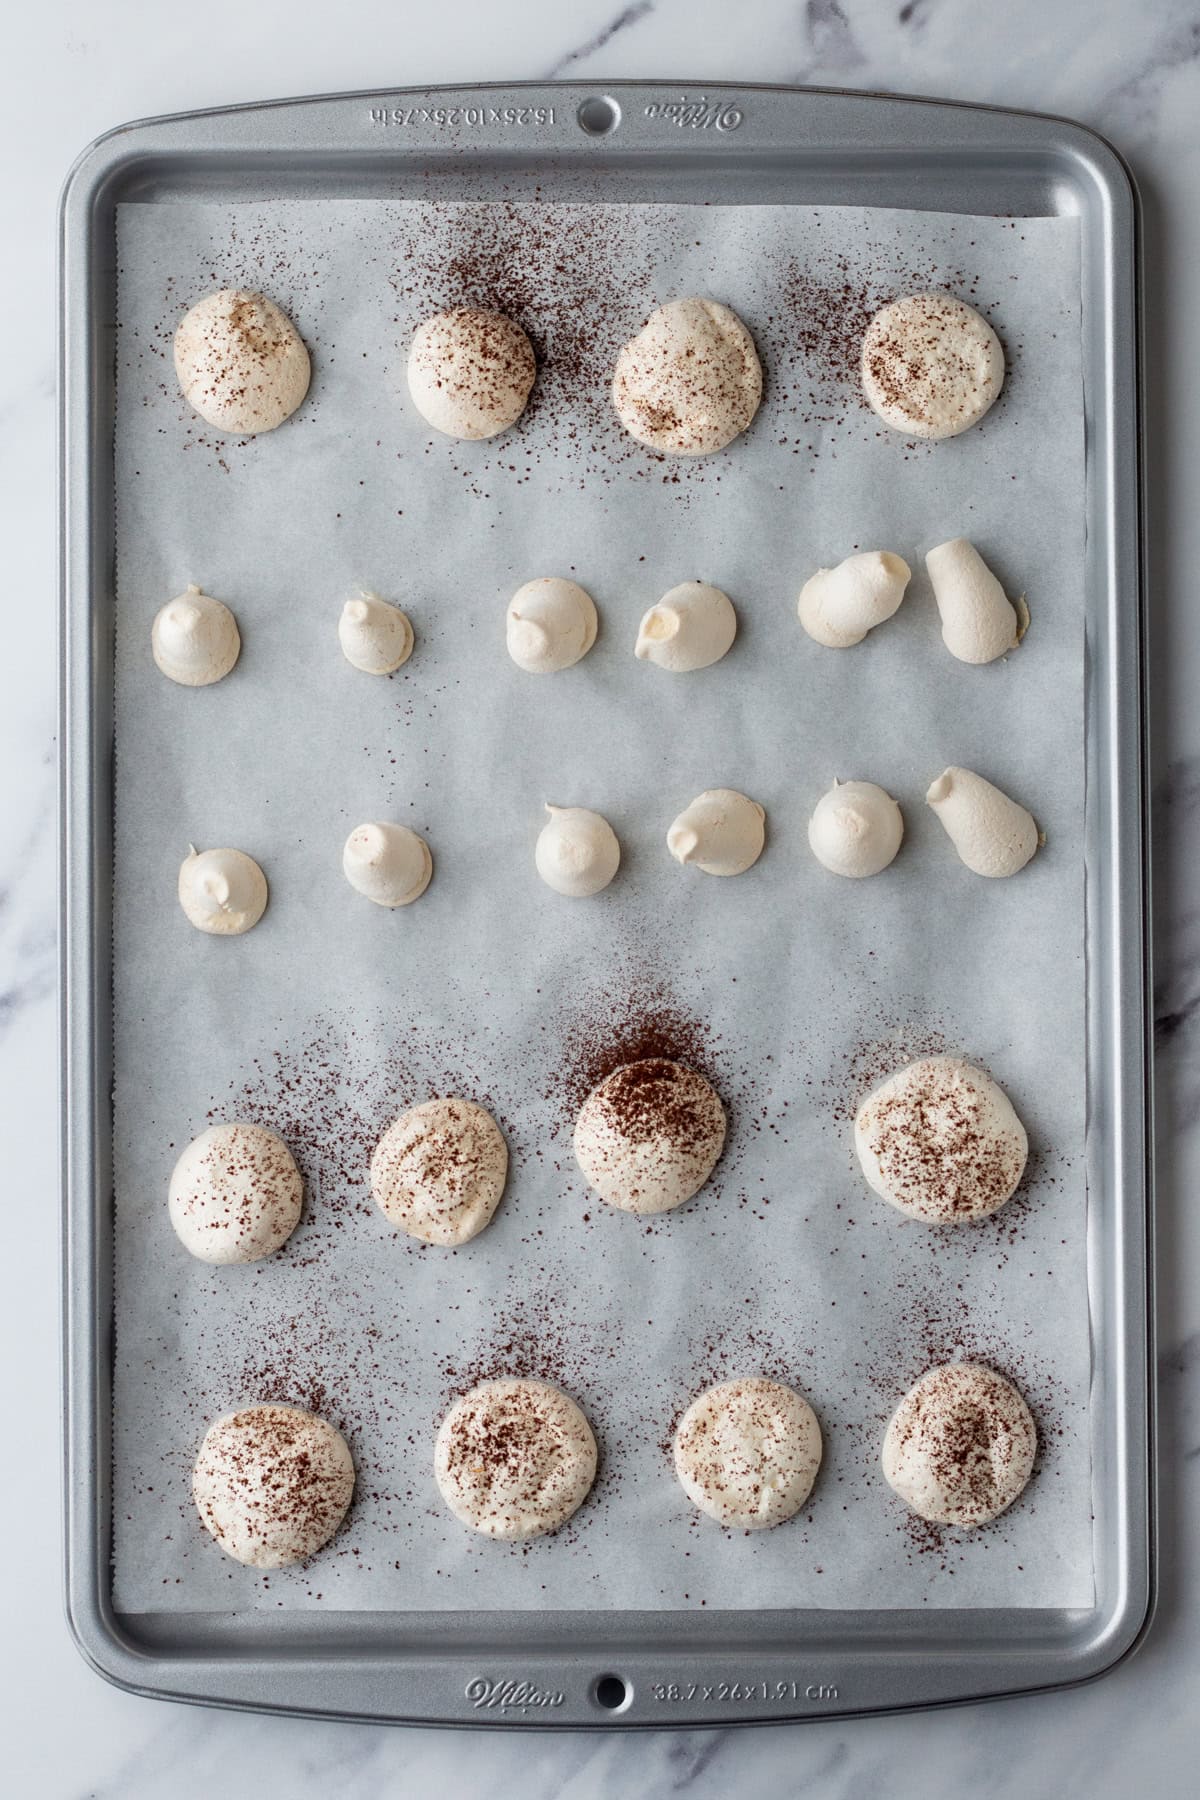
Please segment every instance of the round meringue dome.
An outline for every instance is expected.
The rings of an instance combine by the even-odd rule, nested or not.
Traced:
[[[432,857],[428,845],[419,834],[402,825],[389,822],[369,822],[358,827],[348,836],[343,849],[343,871],[351,886],[360,894],[380,906],[393,909],[409,905],[420,897],[429,885],[433,868]]]
[[[504,1189],[508,1164],[507,1145],[492,1115],[476,1103],[457,1097],[432,1099],[407,1111],[394,1120],[380,1140],[371,1159],[370,1176],[372,1199],[390,1221],[410,1236],[428,1244],[451,1246],[465,1243],[482,1231],[492,1218]]]
[[[753,340],[737,314],[719,302],[694,297],[671,302],[655,310],[637,336],[623,346],[616,361],[612,385],[612,401],[625,430],[639,442],[655,450],[690,456],[716,452],[749,427],[762,396],[762,371]]]
[[[601,1082],[586,1099],[577,1119],[574,1134],[575,1155],[589,1186],[609,1205],[637,1214],[653,1214],[676,1208],[692,1197],[707,1181],[723,1151],[727,1121],[720,1098],[706,1079],[688,1066],[668,1059],[652,1058],[621,1066]]]
[[[892,863],[900,848],[904,827],[900,807],[884,790],[873,783],[855,780],[844,782],[835,780],[830,790],[820,799],[808,825],[809,844],[816,858],[828,870],[843,877],[860,878],[876,875]]]
[[[764,810],[757,802],[734,790],[721,788],[702,792],[676,819],[667,832],[667,846],[672,856],[682,864],[692,864],[710,875],[729,877],[745,872],[759,859],[765,843]]]
[[[160,671],[177,684],[194,687],[210,685],[224,678],[236,664],[242,643],[234,614],[223,602],[203,593],[199,587],[190,583],[184,593],[169,601],[155,614],[151,635],[153,657]]]
[[[240,935],[252,929],[261,919],[268,901],[268,886],[262,869],[249,855],[237,849],[222,848],[199,852],[193,846],[179,869],[178,894],[181,907],[192,925],[210,935]]]
[[[504,1378],[482,1383],[455,1402],[440,1426],[435,1445],[434,1470],[438,1488],[451,1513],[468,1528],[499,1541],[520,1541],[554,1531],[569,1519],[590,1492],[597,1469],[597,1445],[585,1415],[570,1397],[548,1383],[532,1379]]]
[[[698,580],[674,586],[641,620],[634,655],[672,672],[692,672],[709,666],[724,657],[736,637],[737,619],[733,604],[722,590]]]
[[[1037,1429],[1023,1397],[1009,1381],[984,1364],[954,1363],[931,1369],[908,1391],[888,1426],[882,1450],[882,1471],[890,1485],[916,1514],[933,1522],[974,1528],[990,1522],[1011,1506],[1024,1490],[1032,1474],[1037,1448]]]
[[[536,376],[536,360],[530,341],[519,325],[503,315],[485,310],[461,307],[434,316],[419,325],[411,343],[407,372],[410,395],[420,415],[436,430],[459,440],[489,439],[513,425],[523,413]]]
[[[368,674],[387,675],[402,667],[413,653],[414,635],[410,620],[402,610],[371,593],[364,592],[345,602],[338,624],[339,643],[344,656],[353,667]]]
[[[867,1182],[875,1192],[906,1215],[930,1224],[951,1224],[983,1218],[998,1210],[1014,1195],[1024,1172],[1028,1151],[1027,1133],[1003,1089],[982,1070],[953,1055],[920,1059],[899,1070],[865,1099],[853,1124],[855,1148]]]
[[[520,668],[535,674],[563,671],[580,661],[594,645],[598,629],[597,612],[592,598],[581,585],[563,578],[539,578],[524,584],[511,598],[506,615],[506,642],[509,655]]]
[[[677,1476],[687,1495],[700,1510],[729,1529],[744,1530],[768,1529],[793,1517],[809,1497],[823,1455],[820,1427],[809,1403],[792,1388],[759,1376],[718,1383],[694,1399],[679,1422],[672,1445]]]
[[[333,1538],[348,1510],[356,1481],[352,1458],[345,1440],[331,1424],[302,1408],[263,1403],[245,1408],[217,1420],[203,1438],[193,1473],[192,1494],[202,1523],[224,1552],[244,1566],[277,1570],[307,1560]]]
[[[540,878],[557,893],[570,897],[591,897],[606,888],[615,877],[620,863],[620,845],[610,824],[599,814],[584,808],[556,806],[546,803],[546,812],[550,815],[538,838],[535,850],[535,865]]]
[[[891,428],[913,438],[940,439],[957,435],[980,422],[999,394],[1004,380],[1004,352],[995,332],[979,312],[947,293],[921,293],[900,298],[877,312],[868,326],[861,355],[862,392],[873,411]]]
[[[253,1262],[273,1253],[288,1239],[301,1218],[302,1178],[288,1147],[274,1132],[255,1124],[234,1122],[215,1125],[202,1132],[187,1146],[175,1164],[168,1190],[169,1219],[181,1243],[196,1258],[213,1266]]]
[[[177,327],[174,342],[174,361],[179,382],[189,404],[210,425],[234,435],[251,435],[275,429],[299,407],[308,390],[312,370],[308,352],[291,319],[272,301],[259,293],[226,289],[210,294],[193,306]]]

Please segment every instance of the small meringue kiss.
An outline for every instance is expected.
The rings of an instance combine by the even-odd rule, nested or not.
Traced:
[[[1016,602],[1008,599],[1000,582],[968,539],[959,538],[934,547],[924,558],[942,624],[942,638],[948,650],[959,660],[972,665],[985,665],[1017,648],[1028,626],[1029,616],[1023,598]]]
[[[213,684],[229,673],[237,662],[242,643],[234,614],[223,602],[203,593],[198,586],[190,584],[183,594],[167,602],[154,617],[151,634],[153,660],[164,675],[179,684],[194,687]]]
[[[925,797],[950,838],[962,861],[976,874],[990,879],[1012,876],[1027,864],[1044,840],[1031,813],[978,774],[951,765],[931,784]]]
[[[571,897],[589,897],[598,893],[610,884],[617,872],[620,860],[620,846],[612,827],[601,815],[580,807],[559,807],[546,803],[546,811],[551,816],[539,835],[535,850],[535,864],[539,877],[557,893]]]
[[[346,601],[339,619],[338,634],[341,651],[353,667],[368,674],[387,675],[399,669],[412,655],[414,635],[410,620],[402,610],[366,590],[359,595]]]
[[[597,611],[590,595],[578,583],[562,578],[538,578],[523,585],[512,597],[506,615],[506,642],[509,655],[522,670],[537,674],[562,671],[580,661],[594,645],[598,629]]]
[[[709,666],[722,659],[731,647],[737,631],[737,617],[731,601],[723,591],[697,579],[672,588],[642,619],[635,647],[635,656],[672,672],[692,672]]]
[[[252,929],[261,919],[268,901],[268,886],[262,868],[249,856],[238,849],[222,848],[199,852],[192,846],[178,873],[178,895],[181,907],[192,925],[209,935],[240,935]]]
[[[343,852],[343,871],[351,886],[359,893],[379,906],[395,909],[412,903],[424,893],[432,876],[433,864],[429,847],[421,836],[403,825],[387,822],[369,822],[358,827],[347,837]]]
[[[805,584],[798,599],[798,616],[803,627],[814,640],[828,647],[843,648],[859,644],[869,631],[892,616],[899,608],[912,572],[898,555],[883,550],[852,555],[832,569],[820,569]]]
[[[701,793],[676,819],[667,832],[667,846],[672,856],[682,864],[693,864],[706,873],[717,876],[735,876],[748,870],[758,859],[765,847],[764,810],[757,802],[734,790],[719,788]]]
[[[894,860],[902,841],[904,827],[900,807],[881,787],[869,782],[855,780],[840,782],[835,779],[832,788],[820,799],[808,826],[809,843],[815,857],[826,869],[842,877],[861,878],[878,874]]]

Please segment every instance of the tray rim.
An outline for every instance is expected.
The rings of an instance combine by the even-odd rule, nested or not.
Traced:
[[[93,141],[70,170],[60,202],[59,300],[60,638],[60,979],[65,1602],[69,1627],[83,1656],[99,1674],[131,1692],[257,1710],[428,1724],[637,1729],[896,1711],[1022,1693],[1095,1679],[1137,1649],[1152,1621],[1155,1593],[1152,1223],[1153,1167],[1146,725],[1145,578],[1142,534],[1140,214],[1134,178],[1118,152],[1097,132],[1053,115],[866,91],[643,79],[611,82],[503,82],[331,94],[170,114],[117,127]],[[603,1713],[590,1698],[608,1648],[604,1627],[654,1614],[582,1615],[600,1648],[587,1654],[586,1686],[558,1716],[483,1716],[463,1704],[461,1676],[483,1661],[478,1651],[447,1652],[446,1665],[459,1679],[457,1702],[403,1712],[374,1704],[360,1711],[333,1693],[332,1668],[319,1654],[277,1659],[284,1674],[323,1667],[325,1679],[307,1696],[301,1683],[247,1685],[253,1653],[167,1654],[126,1628],[112,1606],[107,1584],[102,1360],[111,1350],[111,1283],[99,1260],[106,1154],[97,1099],[96,977],[103,912],[95,898],[109,872],[97,827],[96,777],[106,769],[106,717],[96,706],[93,594],[111,579],[95,558],[96,369],[89,335],[94,219],[134,170],[187,150],[174,140],[203,123],[225,128],[224,153],[238,155],[241,128],[263,122],[309,124],[349,104],[440,103],[502,93],[524,105],[545,94],[571,108],[594,94],[689,93],[729,99],[756,97],[795,127],[802,107],[847,119],[847,145],[860,125],[937,120],[969,136],[976,125],[990,153],[1012,152],[1031,127],[1042,128],[1041,150],[1067,156],[1100,195],[1110,283],[1104,314],[1108,374],[1125,352],[1133,443],[1111,442],[1107,489],[1127,528],[1107,546],[1109,582],[1131,585],[1138,603],[1119,630],[1126,674],[1124,769],[1137,777],[1112,805],[1124,930],[1110,947],[1124,1038],[1121,1074],[1137,1087],[1122,1115],[1119,1148],[1138,1178],[1145,1205],[1118,1247],[1140,1265],[1124,1274],[1122,1319],[1132,1360],[1120,1424],[1138,1443],[1123,1445],[1135,1514],[1119,1543],[1125,1560],[1110,1605],[1077,1616],[1094,1623],[1017,1667],[1011,1647],[973,1661],[961,1645],[954,1670],[908,1669],[897,1696],[842,1705],[836,1692],[789,1711],[773,1698],[751,1711],[691,1710],[681,1717]],[[485,157],[489,145],[403,142],[387,136],[340,147],[361,160],[380,150],[444,157],[466,149]],[[521,1654],[521,1675],[551,1685],[573,1669],[562,1648],[547,1656]],[[345,1660],[365,1687],[368,1667],[393,1679],[400,1664],[394,1650]],[[620,1657],[638,1697],[652,1679],[654,1651]],[[692,1614],[678,1615],[695,1660],[712,1659]],[[526,162],[553,147],[521,138],[503,146]],[[284,132],[276,153],[314,147]],[[676,156],[690,154],[686,137],[660,146]],[[878,1616],[893,1625],[914,1615],[887,1610]],[[745,140],[765,154],[773,146],[750,132]],[[668,1669],[679,1670],[689,1657],[672,1649]],[[725,1613],[721,1626],[757,1616]],[[813,147],[788,138],[800,155]]]

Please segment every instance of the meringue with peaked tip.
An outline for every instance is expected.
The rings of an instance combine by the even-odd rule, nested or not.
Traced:
[[[559,894],[570,897],[591,897],[606,888],[615,877],[620,863],[620,845],[612,826],[598,813],[579,807],[559,807],[546,802],[549,819],[539,835],[535,849],[535,865],[541,880]]]
[[[192,1493],[202,1523],[224,1552],[247,1567],[277,1570],[307,1560],[333,1538],[349,1509],[355,1482],[353,1459],[344,1438],[329,1422],[299,1407],[259,1403],[219,1418],[204,1435],[193,1473]]]
[[[642,619],[635,647],[635,656],[672,672],[692,672],[709,666],[723,658],[732,645],[737,631],[737,617],[731,601],[723,591],[697,579],[672,588]]]
[[[681,1418],[672,1443],[676,1474],[687,1495],[700,1510],[724,1526],[738,1531],[771,1528],[795,1516],[810,1495],[822,1458],[822,1440],[819,1424],[808,1402],[794,1389],[762,1377],[742,1377],[714,1385],[694,1399]]]
[[[866,332],[860,359],[863,393],[871,409],[891,428],[913,438],[940,439],[958,435],[978,423],[996,400],[1004,381],[1004,352],[994,330],[976,310],[947,293],[921,293],[898,299],[875,313]]]
[[[509,1157],[505,1140],[492,1115],[478,1104],[460,1097],[439,1097],[415,1106],[396,1118],[382,1136],[370,1160],[371,1196],[388,1220],[410,1236],[431,1245],[455,1246],[473,1239],[492,1219],[505,1185]]]
[[[597,611],[590,595],[581,585],[564,578],[545,577],[526,582],[513,596],[506,613],[506,642],[509,655],[521,669],[534,674],[563,671],[580,661],[594,645],[598,629]]]
[[[720,788],[701,793],[674,821],[667,832],[667,846],[672,856],[682,864],[692,864],[711,876],[733,876],[745,872],[759,859],[765,843],[764,809],[755,801],[735,790]]]
[[[804,585],[798,599],[798,617],[808,635],[826,647],[844,648],[859,644],[871,630],[894,615],[902,601],[912,572],[902,558],[890,552],[873,551],[854,554],[831,569],[819,569]]]
[[[191,687],[210,685],[223,679],[236,665],[242,644],[235,616],[223,602],[203,593],[199,587],[190,583],[185,592],[164,604],[152,622],[151,640],[154,659],[161,672],[174,682]]]
[[[657,308],[639,333],[620,350],[614,369],[611,399],[624,428],[637,441],[657,451],[693,456],[717,452],[749,427],[762,398],[762,370],[752,337],[736,313],[719,302],[692,296]]]
[[[952,1224],[984,1218],[1006,1204],[1020,1184],[1028,1156],[1027,1132],[1003,1089],[985,1072],[959,1057],[943,1055],[920,1059],[901,1068],[866,1098],[855,1117],[853,1142],[864,1174],[872,1189],[901,1212],[929,1224]]]
[[[1009,600],[1001,583],[988,567],[976,548],[966,539],[958,538],[934,547],[926,554],[925,562],[941,620],[943,643],[958,660],[974,665],[988,664],[1018,647],[1030,620],[1023,597],[1016,602]]]
[[[479,440],[493,437],[513,425],[523,413],[536,376],[536,358],[527,335],[516,322],[499,313],[462,306],[436,315],[422,323],[413,336],[407,367],[408,384],[413,403],[426,422],[445,435],[462,440]]]
[[[412,654],[415,637],[410,620],[402,610],[370,592],[365,591],[345,602],[338,623],[339,644],[346,659],[354,668],[368,674],[386,675],[394,672],[404,665]]]
[[[842,782],[835,779],[830,790],[821,797],[808,824],[808,839],[814,855],[825,868],[841,877],[860,878],[876,875],[892,863],[900,848],[904,829],[901,811],[895,800],[876,784],[857,780]]]
[[[367,822],[350,833],[343,848],[343,871],[351,886],[359,893],[379,906],[394,909],[406,906],[417,900],[429,885],[433,869],[431,852],[424,838],[406,826],[390,822]]]
[[[1030,861],[1044,839],[1031,813],[977,773],[950,765],[930,786],[925,798],[949,836],[961,860],[976,874],[990,878],[1005,878],[1018,872]]]
[[[500,1541],[517,1542],[557,1530],[578,1509],[592,1487],[597,1467],[597,1444],[584,1413],[570,1397],[554,1386],[535,1379],[507,1377],[484,1382],[456,1401],[443,1420],[435,1442],[434,1471],[439,1493],[454,1516],[471,1530]]]
[[[573,1140],[577,1161],[589,1185],[608,1205],[637,1214],[654,1214],[681,1206],[707,1182],[723,1150],[727,1120],[722,1102],[711,1084],[693,1068],[666,1058],[649,1058],[620,1066],[592,1089],[578,1115]]]
[[[308,391],[311,375],[310,356],[292,321],[274,302],[259,293],[226,289],[208,295],[191,308],[177,327],[174,342],[174,362],[181,388],[190,405],[208,424],[233,435],[253,435],[277,428],[300,406]]]
[[[197,1259],[212,1265],[250,1263],[272,1254],[287,1241],[300,1219],[303,1181],[289,1148],[274,1132],[254,1123],[232,1122],[213,1125],[193,1139],[177,1159],[168,1187],[169,1218],[180,1242]]]
[[[199,852],[192,845],[180,868],[178,882],[178,895],[181,907],[192,925],[209,935],[241,935],[252,929],[261,919],[268,903],[268,885],[261,867],[247,854],[237,849],[221,848]]]
[[[928,1371],[906,1394],[888,1426],[882,1450],[882,1470],[890,1486],[918,1516],[937,1523],[976,1529],[996,1518],[1017,1500],[1032,1476],[1037,1447],[1036,1425],[1022,1396],[1012,1383],[986,1365],[963,1362],[943,1365]]]

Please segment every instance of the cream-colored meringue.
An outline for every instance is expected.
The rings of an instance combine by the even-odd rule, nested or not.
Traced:
[[[1023,601],[1010,601],[997,577],[991,572],[973,544],[960,537],[932,548],[924,558],[941,620],[943,641],[953,655],[967,664],[984,665],[1017,648],[1028,624],[1028,611]]]
[[[830,790],[821,797],[808,824],[808,839],[814,855],[824,867],[837,875],[859,879],[878,874],[894,860],[903,839],[903,818],[898,804],[877,784],[856,780],[841,782],[835,779]]]
[[[431,852],[424,838],[406,826],[390,822],[369,822],[357,827],[348,837],[343,848],[343,872],[353,889],[379,906],[394,909],[409,905],[420,897],[429,885],[433,869]]]
[[[931,1369],[908,1391],[888,1426],[882,1450],[882,1467],[886,1480],[913,1511],[932,1522],[972,1528],[988,1523],[1014,1503],[1032,1476],[1037,1446],[1036,1425],[1022,1396],[1010,1382],[986,1365],[956,1362]]]
[[[192,925],[210,935],[240,935],[252,929],[262,917],[268,903],[268,885],[262,869],[249,855],[237,849],[219,848],[197,853],[194,845],[180,867],[178,882],[178,895],[181,907]]]
[[[203,593],[199,587],[190,583],[185,592],[165,604],[154,617],[151,635],[154,660],[163,674],[180,685],[195,687],[216,683],[231,671],[238,659],[241,645],[240,634],[234,614],[223,602]]]
[[[547,803],[546,812],[551,816],[539,835],[535,850],[535,865],[540,878],[557,893],[571,897],[590,897],[608,886],[616,875],[620,860],[620,845],[612,827],[601,815],[581,807],[560,807]]]
[[[339,1529],[349,1507],[355,1483],[354,1463],[344,1438],[330,1423],[301,1408],[275,1404],[258,1404],[227,1415],[210,1426],[201,1445],[193,1473],[192,1493],[202,1523],[229,1557],[253,1568],[278,1569],[306,1560],[323,1547]]]
[[[702,298],[687,298],[656,308],[641,331],[620,350],[614,370],[611,398],[624,428],[638,441],[653,449],[685,455],[704,455],[720,449],[749,427],[762,396],[762,370],[753,340],[737,314],[723,304]]]
[[[674,821],[667,832],[667,846],[672,856],[682,864],[693,864],[708,874],[719,876],[734,876],[746,871],[757,861],[765,845],[764,810],[758,803],[737,791],[721,788],[702,792]]]
[[[953,296],[943,293],[921,293],[896,300],[876,313],[865,334],[861,358],[863,393],[872,410],[889,426],[911,438],[938,439],[954,436],[977,424],[997,398],[1004,380],[1004,352],[994,331],[978,312]]]
[[[411,621],[403,611],[372,593],[364,591],[359,595],[346,601],[338,622],[339,644],[346,659],[357,669],[368,674],[389,675],[404,665],[412,654],[414,637]]]
[[[439,1097],[415,1106],[394,1119],[376,1146],[369,1165],[372,1199],[391,1222],[412,1237],[429,1244],[455,1246],[467,1242],[485,1228],[495,1212],[506,1181],[509,1155],[503,1135],[491,1114],[476,1103],[459,1097]]]
[[[488,439],[512,426],[523,413],[536,376],[536,357],[526,333],[511,319],[491,311],[461,307],[431,317],[419,326],[412,340],[407,369],[408,385],[414,405],[428,424],[449,437],[466,440]]]
[[[671,1210],[689,1200],[708,1180],[720,1156],[726,1136],[726,1117],[722,1102],[710,1083],[699,1072],[671,1059],[651,1058],[620,1066],[591,1091],[577,1117],[573,1141],[577,1161],[589,1185],[607,1204],[640,1215]]]
[[[288,1239],[301,1217],[302,1178],[290,1150],[280,1137],[263,1126],[240,1121],[213,1125],[193,1139],[176,1161],[168,1189],[168,1208],[172,1225],[183,1246],[197,1259],[213,1265],[248,1263],[274,1253]]]
[[[798,599],[798,616],[806,632],[816,641],[828,647],[843,648],[859,644],[869,631],[892,616],[899,608],[912,573],[901,557],[889,552],[872,551],[853,554],[831,569],[820,569],[804,584]]]
[[[731,601],[723,591],[697,579],[672,588],[643,616],[635,647],[635,656],[672,672],[692,672],[709,666],[724,657],[736,637],[737,617]]]
[[[854,1121],[854,1145],[867,1182],[875,1192],[899,1210],[926,1223],[943,1225],[974,1221],[994,1213],[1010,1199],[1021,1181],[1028,1155],[1027,1133],[1006,1093],[988,1074],[959,1057],[942,1055],[920,1059],[900,1069],[865,1098]]]
[[[506,615],[506,642],[509,655],[520,668],[535,674],[563,671],[580,661],[594,645],[598,629],[598,617],[592,598],[582,586],[568,579],[548,577],[526,582],[512,597]]]
[[[951,765],[929,787],[926,798],[967,867],[980,876],[998,878],[1014,875],[1028,863],[1044,840],[1031,813],[984,778],[968,770]]]
[[[557,1530],[579,1507],[589,1492],[597,1472],[597,1446],[587,1419],[575,1402],[558,1388],[538,1380],[508,1377],[484,1382],[456,1401],[442,1422],[435,1444],[434,1470],[437,1487],[453,1515],[472,1530],[501,1541],[520,1541]]]
[[[771,1528],[793,1517],[808,1499],[822,1458],[822,1440],[819,1424],[808,1402],[794,1389],[762,1377],[741,1377],[712,1386],[692,1401],[678,1424],[672,1447],[678,1479],[693,1503],[708,1516],[734,1531]]]
[[[297,409],[308,392],[311,375],[310,356],[292,321],[273,301],[258,293],[239,290],[219,290],[196,303],[179,323],[174,340],[174,360],[179,383],[191,407],[212,426],[234,435],[251,435],[275,429]]]

